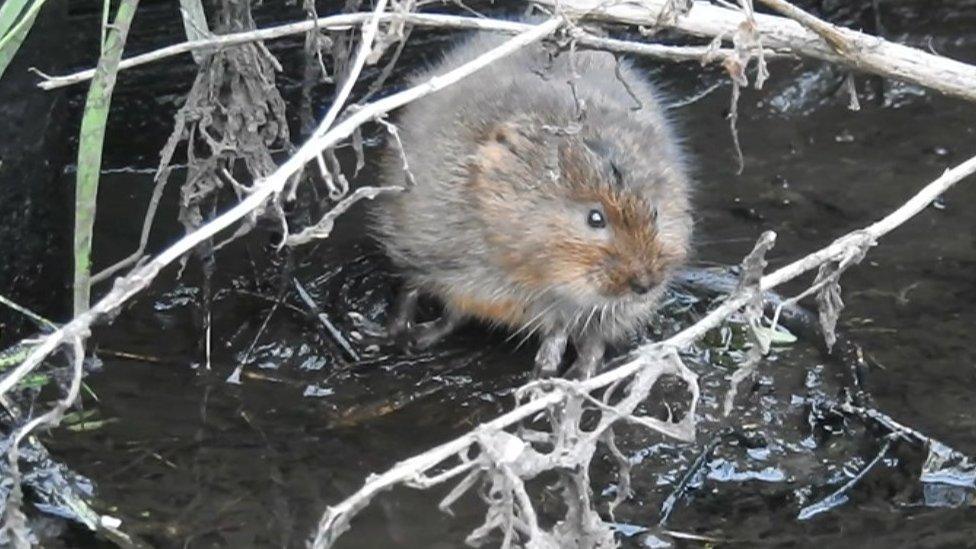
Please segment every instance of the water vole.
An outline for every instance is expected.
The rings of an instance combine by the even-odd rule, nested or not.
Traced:
[[[461,321],[472,317],[505,327],[519,335],[537,333],[542,342],[536,361],[538,375],[556,374],[569,342],[577,349],[576,374],[589,376],[601,362],[607,346],[640,330],[653,314],[673,270],[682,264],[688,253],[692,224],[683,156],[652,87],[634,69],[604,52],[551,53],[543,44],[528,47],[458,83],[404,107],[398,121],[404,155],[415,185],[378,203],[373,210],[373,230],[406,280],[390,325],[391,336],[406,336],[415,347],[426,347],[452,331]],[[413,77],[414,85],[456,67],[499,44],[504,38],[481,33],[448,53],[442,62]],[[436,297],[445,304],[442,318],[413,326],[414,308],[421,292]],[[400,152],[392,142],[383,160],[384,183],[402,185],[408,180]]]

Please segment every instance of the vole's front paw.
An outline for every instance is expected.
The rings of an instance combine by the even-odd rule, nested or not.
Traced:
[[[385,329],[385,336],[389,339],[397,342],[398,344],[402,342],[408,334],[411,327],[409,323],[406,319],[396,319],[393,321],[389,322]]]
[[[406,338],[406,344],[410,351],[423,351],[427,350],[443,338],[446,334],[443,335],[436,332],[433,327],[427,325],[433,323],[425,323],[415,327]]]
[[[558,376],[560,366],[565,352],[568,340],[567,334],[560,332],[556,332],[548,335],[542,341],[535,358],[535,366],[533,372],[533,377],[538,378],[543,378]]]
[[[386,334],[388,338],[397,342],[398,346],[403,347],[407,342],[406,338],[411,330],[412,319],[414,318],[419,297],[419,291],[415,289],[411,289],[403,288],[395,299],[386,328]]]
[[[592,336],[574,342],[577,349],[577,357],[564,376],[570,379],[582,380],[587,379],[593,376],[601,369],[606,350],[606,345],[602,338],[598,335],[590,335]]]

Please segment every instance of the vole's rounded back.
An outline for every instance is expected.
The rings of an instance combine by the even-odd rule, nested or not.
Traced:
[[[672,271],[686,259],[692,226],[684,158],[653,89],[634,69],[605,52],[562,52],[553,57],[542,44],[529,46],[462,81],[405,107],[397,120],[406,160],[416,185],[379,202],[374,211],[374,230],[395,264],[404,272],[408,286],[441,298],[449,314],[459,317],[476,317],[519,330],[569,333],[574,337],[593,332],[605,341],[617,340],[639,327],[652,315]],[[480,34],[446,54],[443,61],[412,78],[414,85],[465,63],[502,42],[504,37]],[[386,184],[405,185],[407,180],[399,150],[391,144],[384,157],[383,176]]]

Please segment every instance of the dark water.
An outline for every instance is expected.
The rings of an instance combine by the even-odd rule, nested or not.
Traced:
[[[511,391],[526,380],[534,350],[473,325],[427,354],[407,356],[376,337],[396,281],[364,231],[363,211],[357,208],[342,219],[331,240],[299,250],[294,273],[364,357],[356,364],[347,363],[292,290],[275,309],[280,259],[269,245],[271,236],[260,231],[219,253],[211,371],[207,372],[196,349],[202,335],[192,319],[201,279],[193,262],[179,281],[172,269],[92,339],[105,369],[87,380],[99,399],[85,402],[109,422],[93,432],[58,431],[46,440],[56,455],[96,482],[101,510],[123,519],[123,529],[161,547],[302,546],[323,510],[358,489],[367,475],[460,434],[511,407]],[[699,262],[737,263],[766,228],[779,234],[770,264],[782,265],[882,216],[944,170],[976,153],[974,106],[908,86],[858,76],[862,111],[848,111],[842,73],[818,63],[776,62],[764,91],[744,91],[738,124],[747,168],[737,177],[727,122],[728,85],[691,105],[673,110],[696,165]],[[677,505],[666,528],[713,538],[711,542],[683,540],[643,531],[658,524],[662,502],[707,438],[727,386],[728,369],[688,358],[702,377],[704,427],[697,445],[681,446],[630,428],[620,432],[634,464],[635,494],[616,514],[626,545],[651,547],[663,539],[681,546],[859,546],[963,547],[976,543],[972,492],[962,492],[962,506],[942,508],[917,478],[924,454],[900,444],[852,491],[850,502],[805,521],[796,519],[800,509],[829,494],[876,455],[880,441],[852,423],[833,434],[810,431],[803,396],[813,393],[836,394],[844,379],[805,341],[776,351],[762,366],[759,384],[741,397],[732,424],[765,438],[757,448],[723,444],[709,462],[704,479]],[[872,368],[869,382],[879,409],[964,453],[976,454],[976,348],[972,343],[976,298],[976,223],[969,206],[976,198],[975,182],[967,180],[940,202],[880,242],[864,263],[844,276],[844,326],[863,345]],[[193,72],[186,63],[168,63],[122,78],[111,124],[99,208],[95,256],[105,265],[134,248],[157,152],[171,127],[171,115]],[[436,510],[440,489],[429,493],[398,489],[376,500],[341,541],[343,547],[456,547],[480,521],[482,508],[473,496],[459,501],[453,518]],[[976,63],[976,9],[924,9],[907,6],[884,11],[888,35]],[[641,63],[677,102],[724,79],[716,70]],[[178,236],[175,191],[168,194],[151,242],[156,248]],[[611,500],[615,478],[605,458],[598,458],[593,471],[602,505]],[[424,36],[406,54],[405,67],[424,61],[440,45],[435,36]],[[275,46],[285,59],[294,58],[294,41]],[[371,183],[375,167],[369,163],[356,183]],[[224,381],[241,366],[241,384]],[[297,78],[293,67],[281,79],[288,86]]]

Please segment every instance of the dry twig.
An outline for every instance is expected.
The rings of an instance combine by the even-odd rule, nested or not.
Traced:
[[[803,21],[804,25],[788,18],[758,13],[754,14],[755,29],[765,48],[790,51],[798,55],[806,56],[922,86],[971,101],[976,101],[976,66],[965,63],[849,29],[844,29],[819,20],[782,0],[761,0],[766,4]],[[712,39],[731,40],[742,23],[742,11],[711,4],[703,0],[695,0],[687,14],[675,17],[673,24],[660,18],[673,0],[643,0],[639,2],[608,2],[604,0],[535,0],[540,4],[556,6],[568,16],[645,26],[659,23],[687,34]],[[837,39],[830,43],[803,25],[814,26],[825,34]]]
[[[119,70],[129,69],[198,50],[218,50],[250,42],[271,40],[303,33],[315,29],[340,30],[364,23],[371,17],[371,13],[353,13],[331,16],[251,31],[221,35],[209,39],[189,41],[165,47],[125,59],[119,64]],[[607,38],[597,36],[576,27],[570,33],[582,46],[679,62],[700,62],[709,53],[719,60],[735,53],[732,49],[711,49],[705,46],[673,46]],[[409,13],[384,13],[379,17],[382,23],[401,22],[432,28],[491,31],[514,35],[532,29],[532,24],[497,19],[439,14]],[[47,90],[73,85],[91,79],[95,71],[90,69],[62,76],[43,75],[38,87]],[[774,57],[792,54],[789,49],[771,48],[767,53]]]

